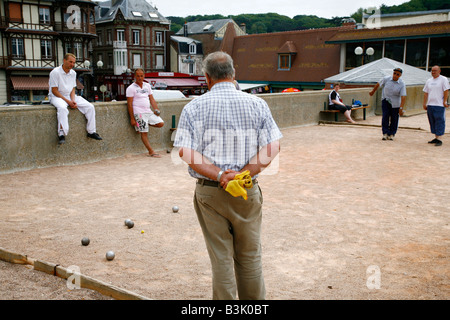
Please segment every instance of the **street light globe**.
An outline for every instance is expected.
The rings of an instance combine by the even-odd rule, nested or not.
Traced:
[[[103,65],[103,63],[100,59],[97,63],[97,67],[101,68]]]
[[[366,50],[366,54],[370,56],[374,54],[374,49],[371,47],[370,47]]]
[[[361,55],[363,53],[363,49],[361,47],[357,47],[356,49],[355,47],[354,53],[357,55]]]
[[[84,66],[87,68],[89,68],[91,64],[89,60],[85,60],[84,62]]]

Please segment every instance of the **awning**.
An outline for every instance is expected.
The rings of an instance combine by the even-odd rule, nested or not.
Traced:
[[[197,80],[192,78],[146,78],[145,80],[149,83],[150,83],[152,87],[165,87],[163,86],[170,87],[202,87],[201,83]]]
[[[49,77],[29,77],[11,76],[10,78],[12,83],[13,89],[16,90],[49,90]],[[84,87],[77,79],[77,89],[82,90],[80,89],[84,89]]]

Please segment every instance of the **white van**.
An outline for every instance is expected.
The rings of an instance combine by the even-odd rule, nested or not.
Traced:
[[[182,92],[178,90],[153,90],[152,89],[154,98],[158,101],[161,100],[184,99],[186,98]]]

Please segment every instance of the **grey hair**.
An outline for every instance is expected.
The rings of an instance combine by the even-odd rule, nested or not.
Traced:
[[[222,51],[218,51],[210,54],[203,60],[203,72],[208,75],[211,79],[216,80],[233,79],[235,75],[235,70],[233,66],[233,61],[232,57],[228,54]]]

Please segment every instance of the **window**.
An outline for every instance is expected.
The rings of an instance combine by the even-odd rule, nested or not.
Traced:
[[[12,57],[15,58],[24,58],[24,42],[23,38],[12,38],[11,41],[12,53]]]
[[[189,46],[189,54],[196,54],[196,45],[195,43],[191,43]]]
[[[141,13],[136,11],[132,11],[133,16],[138,17],[142,17],[142,14]]]
[[[39,7],[39,20],[41,24],[50,24],[50,8],[48,7]]]
[[[102,31],[98,31],[97,34],[98,38],[97,39],[97,45],[100,46],[101,46],[103,41],[102,40]]]
[[[160,46],[163,45],[163,36],[162,32],[156,32],[155,35],[155,44],[156,46]]]
[[[165,57],[162,55],[157,54],[156,57],[156,68],[159,69],[163,69],[164,67],[163,59]]]
[[[52,59],[52,41],[50,40],[41,40],[41,58],[44,59]]]
[[[113,42],[112,34],[112,30],[108,29],[107,32],[107,44],[112,44]]]
[[[117,30],[117,41],[125,41],[125,30]]]
[[[194,63],[189,63],[189,74],[192,74],[190,75],[194,74]]]
[[[10,2],[9,3],[9,17],[11,22],[22,22],[22,7],[20,3]]]
[[[155,13],[151,13],[149,12],[150,19],[151,18],[158,18],[158,15]]]
[[[291,66],[291,55],[289,54],[279,54],[278,69],[281,70],[290,70]]]
[[[75,42],[73,48],[74,48],[74,52],[73,52],[76,57],[77,62],[78,61],[82,61],[83,59],[83,53],[82,49],[83,49],[82,43],[78,42]]]
[[[65,53],[73,53],[72,47],[71,43],[67,42],[65,44]]]
[[[133,54],[133,67],[134,69],[142,67],[141,66],[141,54]]]
[[[430,38],[430,55],[429,68],[435,65],[439,65],[441,68],[441,75],[445,76],[450,77],[450,43],[447,38]]]
[[[140,30],[135,30],[131,31],[133,32],[133,45],[139,45],[140,43]]]
[[[108,64],[107,68],[110,69],[112,69],[114,65],[113,55],[112,53],[108,53]]]
[[[386,41],[385,44],[385,50],[384,57],[401,62],[403,62],[404,52],[404,47],[405,41],[403,40],[399,40],[401,41]]]
[[[407,40],[406,57],[406,64],[417,67],[422,68],[426,67],[427,57],[428,39],[418,39],[416,40]]]

